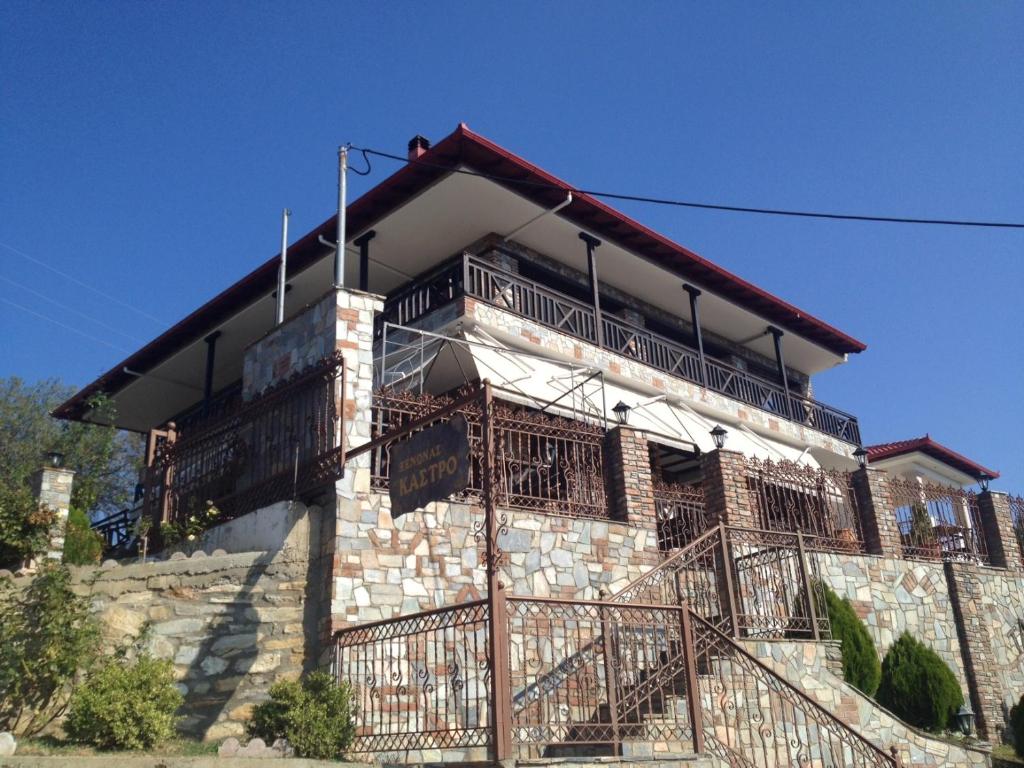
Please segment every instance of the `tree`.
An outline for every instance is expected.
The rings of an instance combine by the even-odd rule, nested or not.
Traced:
[[[856,614],[849,599],[840,597],[825,584],[825,600],[833,638],[841,642],[843,676],[845,681],[855,687],[868,696],[873,696],[878,689],[881,678],[881,666],[878,655],[865,625]]]
[[[65,466],[75,471],[71,507],[92,516],[123,508],[129,500],[137,475],[140,442],[110,426],[114,417],[112,403],[102,396],[90,400],[92,424],[57,421],[49,413],[74,393],[74,389],[56,380],[47,380],[29,384],[16,377],[0,379],[0,563],[18,562],[38,552],[41,538],[44,547],[47,524],[29,491],[30,476],[41,466],[44,451],[58,450],[65,455]]]

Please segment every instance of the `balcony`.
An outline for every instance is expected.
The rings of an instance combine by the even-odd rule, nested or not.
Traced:
[[[584,341],[637,360],[651,367],[785,419],[803,425],[852,444],[860,444],[859,424],[854,416],[820,402],[785,389],[778,384],[705,355],[680,342],[607,314],[601,314],[600,329],[594,307],[528,278],[504,270],[468,254],[464,254],[389,296],[378,322],[408,325],[461,297],[471,297]]]

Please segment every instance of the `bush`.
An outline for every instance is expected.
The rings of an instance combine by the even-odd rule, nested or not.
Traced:
[[[32,558],[39,556],[46,551],[49,541],[50,527],[57,518],[54,512],[37,501],[27,485],[15,483],[11,484],[0,482],[0,566],[18,567]]]
[[[147,749],[173,736],[177,719],[175,713],[183,701],[183,696],[174,684],[172,663],[168,660],[156,660],[146,654],[142,654],[131,663],[122,657],[112,659],[92,673],[73,693],[64,727],[71,739],[103,749]]]
[[[23,593],[17,594],[8,580],[0,584],[0,729],[26,736],[35,735],[63,712],[79,672],[88,669],[98,659],[101,638],[97,622],[89,613],[89,600],[74,595],[70,587],[70,573],[66,567],[46,564]]]
[[[878,655],[866,627],[856,614],[848,598],[841,598],[825,584],[825,601],[833,638],[841,642],[843,676],[845,681],[868,696],[874,696],[879,687],[882,671]]]
[[[1024,695],[1022,695],[1018,703],[1010,709],[1010,734],[1017,755],[1024,758]]]
[[[65,536],[64,551],[64,562],[73,565],[86,565],[98,563],[102,556],[104,542],[102,536],[91,528],[91,524],[85,512],[77,508],[71,507],[69,514]]]
[[[954,674],[934,651],[904,632],[889,650],[882,663],[882,677],[877,696],[878,702],[909,724],[935,732],[945,730],[954,725],[954,716],[964,700],[959,684]]]
[[[322,760],[340,758],[351,743],[355,730],[351,689],[347,683],[337,685],[332,676],[324,672],[315,672],[300,681],[284,681],[274,684],[270,689],[270,700],[255,707],[249,726],[250,736],[261,738],[269,744],[279,738],[286,738],[298,756]]]

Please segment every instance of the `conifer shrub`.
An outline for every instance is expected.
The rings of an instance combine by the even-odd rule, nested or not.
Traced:
[[[324,672],[315,672],[299,681],[280,681],[269,688],[270,700],[255,707],[248,728],[251,736],[260,738],[269,744],[280,738],[286,739],[299,757],[327,760],[341,758],[355,735],[354,710],[351,687],[346,683],[337,684],[332,676]]]
[[[122,655],[112,659],[88,676],[72,695],[64,729],[72,740],[103,749],[137,750],[150,748],[171,738],[175,734],[176,712],[183,702],[183,696],[174,684],[172,663],[168,660],[157,660],[146,654],[141,654],[131,662]]]
[[[841,642],[843,676],[845,681],[870,697],[878,691],[882,673],[879,657],[867,628],[856,614],[849,599],[840,597],[825,584],[825,601],[833,638]]]
[[[69,512],[65,536],[63,555],[65,563],[72,565],[88,565],[98,563],[101,558],[103,550],[103,539],[101,535],[92,529],[88,517],[85,512],[73,506]]]
[[[1024,695],[1022,695],[1018,703],[1010,709],[1010,733],[1014,748],[1018,756],[1024,758]]]
[[[880,704],[911,725],[934,732],[941,732],[955,725],[954,717],[964,700],[958,681],[949,666],[932,650],[905,631],[888,651],[882,663],[882,675],[877,697]]]

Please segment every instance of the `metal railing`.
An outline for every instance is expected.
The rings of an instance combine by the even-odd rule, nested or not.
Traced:
[[[824,604],[824,590],[816,557],[809,553],[803,534],[730,526],[719,523],[660,564],[626,586],[609,599],[614,602],[644,602],[679,605],[684,601],[705,621],[736,638],[789,638],[826,639],[831,635],[828,617],[817,609]]]
[[[789,766],[812,766],[816,768],[893,768],[897,761],[754,657],[720,630],[694,612],[690,612],[696,668],[696,685],[692,696],[697,699],[706,749],[730,765],[745,768],[781,768]]]
[[[860,513],[853,487],[851,473],[801,465],[786,461],[777,462],[748,458],[746,462],[747,483],[756,523],[761,528],[774,531],[789,532],[803,531],[808,547],[815,550],[845,552],[864,552],[864,546],[860,526]]]
[[[914,559],[978,562],[989,562],[977,499],[974,492],[948,486],[889,476],[886,480],[901,538],[904,557]]]
[[[713,525],[706,515],[703,486],[699,484],[670,483],[655,479],[652,484],[657,524],[658,548],[663,551],[668,551],[686,546]]]
[[[609,516],[604,475],[603,429],[598,426],[496,401],[493,416],[496,441],[496,493],[500,504],[505,507],[578,517],[605,518]],[[450,398],[425,394],[385,392],[375,394],[372,436],[376,437],[395,430],[451,402]],[[480,446],[481,422],[478,406],[472,403],[460,410],[468,425],[471,454],[469,486],[457,498],[478,500],[483,488],[483,469]],[[376,490],[387,491],[392,443],[376,447],[371,454],[371,485]]]
[[[178,438],[174,424],[161,431],[144,474],[145,514],[153,520],[155,529],[162,525],[184,527],[211,503],[219,510],[218,523],[280,500],[296,498],[339,477],[344,463],[339,403],[343,390],[344,365],[337,353],[278,384],[234,412]]]
[[[357,719],[352,752],[384,752],[404,750],[486,746],[491,743],[490,704],[491,661],[486,639],[490,613],[486,599],[459,605],[344,629],[335,634],[335,678],[350,684],[355,692]]]
[[[788,420],[803,424],[853,444],[861,444],[857,417],[820,402],[786,390],[780,385],[706,356],[702,366],[699,354],[687,345],[606,314],[602,315],[601,335],[597,333],[596,314],[592,306],[517,274],[511,273],[471,255],[464,254],[389,298],[378,321],[407,325],[461,296],[470,296],[515,313],[553,329],[606,348],[649,366],[708,388]]]
[[[140,504],[132,508],[126,508],[93,522],[90,527],[101,536],[103,543],[103,554],[108,557],[126,556],[133,555],[137,551],[139,540],[138,524],[144,507]]]
[[[1017,496],[1009,495],[1008,500],[1012,525],[1018,545],[1021,562],[1024,565],[1024,496]]]

